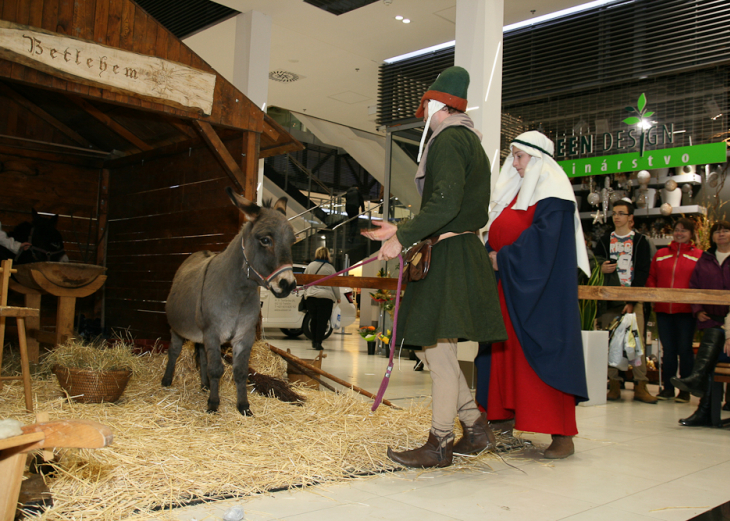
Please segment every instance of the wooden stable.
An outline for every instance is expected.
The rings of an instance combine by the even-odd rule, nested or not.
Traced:
[[[0,0],[0,173],[3,190],[0,200],[0,222],[5,231],[30,218],[31,208],[47,214],[59,214],[59,226],[71,262],[105,265],[108,278],[103,290],[78,302],[77,313],[102,317],[107,327],[128,328],[136,338],[155,338],[169,335],[163,307],[174,273],[187,254],[202,249],[221,250],[239,230],[239,213],[230,203],[223,189],[230,185],[250,199],[255,198],[259,159],[300,149],[301,145],[190,49],[131,0]],[[52,299],[44,299],[40,327],[51,330],[56,312]],[[32,358],[37,360],[38,346],[29,346]]]

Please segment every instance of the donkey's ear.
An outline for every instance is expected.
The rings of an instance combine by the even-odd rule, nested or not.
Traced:
[[[273,209],[278,211],[282,213],[286,216],[286,210],[288,199],[287,197],[283,197],[276,201],[276,202],[273,207]]]
[[[36,208],[32,208],[32,218],[34,222],[37,222],[38,217],[39,219],[39,215],[38,212],[34,209]]]
[[[59,217],[59,214],[56,214],[54,215],[48,219],[49,224],[53,226],[54,227],[56,227]]]
[[[248,221],[253,221],[260,215],[261,209],[258,205],[250,201],[244,197],[234,192],[232,188],[226,187],[226,191],[233,204],[239,208],[239,209],[245,216]]]

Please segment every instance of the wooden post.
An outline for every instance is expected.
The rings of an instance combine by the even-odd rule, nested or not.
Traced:
[[[100,178],[97,215],[96,264],[100,266],[105,266],[106,247],[108,236],[107,230],[108,224],[108,207],[109,193],[110,173],[108,169],[103,169]],[[95,296],[94,309],[94,313],[95,317],[102,317],[103,313],[105,288]]]
[[[257,198],[258,171],[260,138],[260,134],[256,132],[243,132],[243,139],[242,154],[240,165],[244,180],[244,197],[255,202]]]

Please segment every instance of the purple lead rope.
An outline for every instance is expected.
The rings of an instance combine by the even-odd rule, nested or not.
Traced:
[[[395,349],[392,347],[395,341],[398,315],[402,285],[403,273],[403,259],[401,254],[398,255],[399,263],[399,273],[397,286],[396,299],[394,310],[394,320],[393,329],[390,341],[391,344],[389,362],[383,379],[371,409],[372,411],[376,411],[382,400],[389,383],[394,364],[393,362]],[[337,276],[374,261],[379,260],[375,257],[367,260],[328,276],[322,278],[307,284],[296,290],[297,291],[305,289],[311,286],[319,284],[324,281]]]

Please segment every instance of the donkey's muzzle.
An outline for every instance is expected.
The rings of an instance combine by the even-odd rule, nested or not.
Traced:
[[[273,282],[270,286],[273,293],[276,298],[284,298],[288,296],[297,286],[296,280],[288,280],[282,277],[277,281]]]

